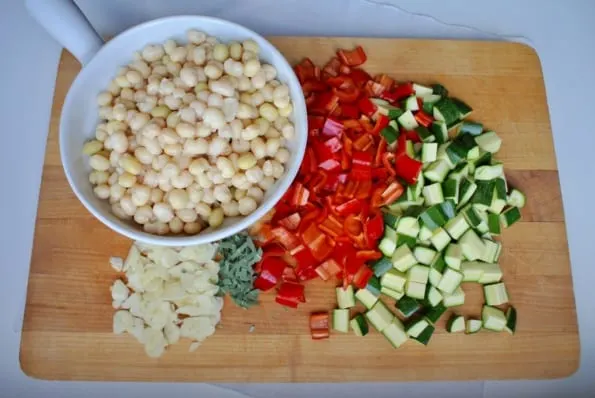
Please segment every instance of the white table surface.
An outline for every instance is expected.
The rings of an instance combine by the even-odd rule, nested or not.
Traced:
[[[595,313],[590,293],[595,275],[592,258],[594,213],[591,207],[595,191],[592,183],[595,170],[592,153],[595,146],[595,134],[587,123],[592,115],[592,97],[595,92],[595,55],[593,43],[595,36],[595,1],[526,1],[510,0],[488,1],[459,0],[441,1],[307,0],[285,1],[241,0],[198,1],[194,0],[78,0],[78,4],[101,35],[113,35],[140,22],[162,16],[189,13],[211,15],[236,21],[266,35],[318,35],[490,39],[522,41],[537,49],[543,68],[562,188],[581,338],[581,367],[571,378],[549,381],[453,382],[349,384],[322,385],[318,384],[213,384],[52,382],[35,380],[24,375],[19,366],[19,345],[40,179],[58,59],[61,49],[27,14],[21,0],[4,0],[0,18],[0,135],[3,145],[0,160],[0,218],[4,226],[0,230],[0,313],[4,314],[4,321],[0,323],[0,397],[64,396],[65,397],[176,396],[189,393],[199,397],[278,397],[327,396],[358,397],[365,396],[426,397],[433,393],[441,397],[579,397],[595,396]]]

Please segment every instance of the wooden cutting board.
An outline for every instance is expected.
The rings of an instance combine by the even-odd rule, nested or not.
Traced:
[[[444,316],[428,348],[412,341],[396,351],[375,330],[363,338],[335,333],[326,341],[311,341],[308,328],[308,313],[335,307],[334,285],[316,280],[306,286],[307,303],[294,312],[275,304],[271,293],[262,295],[261,306],[245,311],[226,301],[220,329],[194,353],[188,353],[189,341],[172,346],[161,359],[150,359],[132,336],[111,334],[112,311],[109,287],[117,276],[107,263],[111,255],[125,256],[131,242],[107,229],[84,209],[69,188],[60,164],[57,139],[59,117],[66,92],[80,67],[68,52],[61,56],[41,187],[20,355],[21,366],[28,375],[44,379],[89,380],[269,382],[314,382],[556,378],[571,375],[579,365],[579,343],[564,218],[556,163],[540,61],[534,50],[521,44],[484,42],[343,38],[274,37],[270,39],[293,64],[308,55],[319,65],[329,59],[335,49],[362,44],[370,57],[365,67],[372,74],[385,72],[398,80],[412,80],[424,83],[440,82],[475,109],[474,118],[499,133],[504,142],[499,157],[504,163],[510,183],[526,192],[529,204],[523,209],[523,221],[502,233],[504,251],[501,262],[511,299],[518,310],[518,334],[483,332],[474,335],[448,334],[444,329]],[[483,298],[480,287],[466,284],[467,302],[459,311],[466,315],[479,315]]]

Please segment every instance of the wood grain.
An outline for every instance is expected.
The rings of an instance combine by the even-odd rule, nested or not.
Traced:
[[[442,83],[477,110],[473,117],[499,133],[504,141],[499,158],[504,161],[510,184],[525,191],[530,201],[523,211],[523,221],[503,233],[504,252],[501,262],[510,295],[520,315],[517,335],[483,332],[471,336],[446,334],[443,317],[428,348],[411,342],[396,351],[375,331],[363,338],[334,334],[328,341],[311,341],[306,320],[311,311],[332,309],[335,301],[332,285],[318,280],[306,285],[307,303],[297,311],[288,311],[275,304],[271,294],[262,295],[262,306],[245,311],[226,302],[220,329],[194,353],[187,353],[189,343],[174,345],[161,359],[150,359],[132,337],[111,334],[112,311],[109,286],[117,276],[108,265],[109,255],[126,255],[130,242],[107,229],[90,215],[76,199],[66,181],[60,164],[57,139],[59,115],[66,93],[80,66],[67,52],[61,58],[45,158],[20,355],[21,365],[26,374],[43,379],[78,380],[222,381],[233,382],[326,382],[369,381],[552,378],[566,376],[578,369],[579,343],[561,195],[540,63],[534,51],[520,44],[481,42],[336,38],[297,38],[279,37],[270,39],[293,63],[308,55],[318,64],[327,60],[336,48],[362,44],[370,54],[366,69],[372,73],[388,73],[398,79]],[[465,284],[467,303],[456,311],[471,316],[478,316],[483,298],[479,286]]]

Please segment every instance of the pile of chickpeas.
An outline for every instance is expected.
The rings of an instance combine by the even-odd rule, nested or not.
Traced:
[[[117,76],[97,98],[100,120],[95,132],[95,139],[84,144],[83,153],[89,156],[89,163],[92,169],[89,178],[96,196],[109,201],[113,213],[121,219],[132,220],[141,225],[144,231],[155,234],[196,234],[206,227],[219,227],[226,217],[245,216],[253,212],[261,203],[266,192],[284,173],[290,154],[285,144],[294,137],[294,126],[288,118],[294,113],[288,87],[276,79],[277,73],[274,67],[259,60],[259,46],[253,41],[222,43],[202,32],[193,30],[187,32],[188,44],[180,44],[170,39],[162,45],[149,45],[135,55],[132,63],[120,69]]]

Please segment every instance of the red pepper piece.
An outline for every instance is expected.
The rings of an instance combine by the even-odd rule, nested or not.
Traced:
[[[302,239],[306,245],[310,250],[313,256],[316,260],[321,261],[325,259],[332,252],[333,248],[331,244],[327,239],[326,235],[322,233],[318,227],[313,223],[302,233]]]
[[[394,167],[393,162],[395,158],[395,154],[391,153],[388,152],[383,155],[381,160],[383,166],[391,176],[396,176],[396,171]]]
[[[362,181],[359,181],[357,188],[354,193],[354,196],[356,199],[365,200],[370,196],[370,194],[372,187],[372,181],[370,180],[366,180]]]
[[[310,316],[310,326],[311,336],[313,340],[328,338],[329,336],[329,314],[326,312],[321,312],[317,313],[312,313]]]
[[[280,297],[281,296],[276,296],[275,300],[277,303],[287,307],[294,308],[294,309],[298,307],[298,303],[297,301],[290,298]]]
[[[318,165],[316,157],[313,149],[309,147],[305,150],[304,158],[300,166],[300,170],[299,171],[300,175],[307,175],[316,171]]]
[[[343,173],[339,174],[337,173],[327,173],[327,177],[323,189],[324,190],[331,193],[336,191],[339,184],[343,184],[346,182],[347,178],[347,174]]]
[[[374,139],[371,134],[366,133],[357,138],[353,143],[353,148],[359,151],[366,151],[374,145]]]
[[[341,150],[343,146],[342,141],[340,138],[335,136],[325,141],[324,144],[332,153],[335,153]]]
[[[308,280],[315,279],[318,275],[313,267],[309,268],[299,268],[298,266],[297,270],[297,274],[298,280],[303,282]]]
[[[307,96],[311,93],[316,92],[320,92],[324,91],[328,89],[327,85],[322,82],[315,80],[312,79],[307,81],[302,84],[302,89],[304,93],[305,96]]]
[[[360,200],[356,199],[352,199],[342,204],[337,206],[335,210],[339,215],[343,217],[351,214],[355,214],[359,213],[364,205]]]
[[[364,231],[369,244],[371,245],[376,243],[379,238],[383,236],[384,230],[384,224],[382,215],[378,212],[364,224]]]
[[[380,139],[377,148],[376,153],[373,164],[375,167],[379,167],[381,165],[383,156],[386,152],[387,146],[388,145],[385,139]]]
[[[262,251],[261,262],[260,262],[256,264],[261,264],[264,260],[270,257],[281,257],[285,255],[286,251],[283,247],[276,243],[272,243],[266,245],[262,247]]]
[[[363,97],[358,101],[357,105],[360,111],[365,115],[369,117],[370,117],[375,114],[378,108],[368,97]]]
[[[294,249],[300,245],[300,241],[298,237],[291,233],[283,227],[277,227],[271,230],[271,234],[275,240],[281,244],[286,250],[290,251]]]
[[[397,140],[397,144],[395,152],[395,154],[397,158],[401,156],[402,155],[406,155],[406,144],[407,138],[405,134],[400,134]]]
[[[422,110],[420,109],[414,116],[417,122],[425,127],[429,127],[432,123],[434,120],[434,118],[426,113]]]
[[[405,83],[397,86],[393,91],[394,94],[396,98],[396,100],[400,100],[410,96],[414,93],[413,84],[409,82],[410,83]]]
[[[342,122],[329,117],[324,121],[321,132],[323,136],[324,135],[328,137],[339,137],[342,135],[344,127]]]
[[[289,266],[284,269],[281,279],[285,282],[298,282],[298,279],[294,268],[290,266]]]
[[[331,214],[319,225],[319,229],[323,232],[328,236],[332,238],[336,238],[343,234],[343,224],[339,218],[333,214]]]
[[[376,181],[384,181],[390,177],[391,175],[387,169],[385,168],[376,168],[372,170],[372,178]]]
[[[354,50],[348,50],[342,49],[337,51],[337,55],[343,64],[351,67],[356,66],[362,65],[367,60],[367,56],[365,52],[361,46],[357,46]]]
[[[311,192],[300,183],[298,181],[293,187],[293,192],[292,196],[289,201],[290,206],[297,207],[301,206],[305,206],[308,202],[309,197]]]
[[[340,102],[349,104],[354,102],[360,97],[360,91],[357,87],[353,86],[348,88],[342,89],[334,88],[333,90],[334,94],[338,97]]]
[[[359,118],[359,114],[360,112],[357,106],[352,104],[343,104],[341,108],[342,108],[342,115],[344,118],[355,119]]]
[[[261,271],[259,275],[256,279],[254,283],[254,287],[262,291],[266,291],[274,287],[278,282],[280,280],[284,270],[286,268],[287,264],[278,257],[269,257],[261,261]]]
[[[312,61],[308,58],[304,58],[299,64],[294,67],[294,70],[299,80],[302,84],[310,79],[315,78],[315,70],[314,72],[315,67]]]
[[[328,91],[319,93],[311,106],[310,111],[312,114],[325,116],[333,112],[339,104],[339,99],[332,91]]]
[[[379,97],[383,95],[383,94],[386,90],[383,85],[371,80],[369,80],[366,84],[364,88],[366,94],[371,97]]]
[[[292,231],[296,230],[299,226],[301,219],[300,215],[296,212],[280,220],[279,219],[279,224],[291,231]]]
[[[371,176],[373,157],[369,152],[355,151],[354,149],[352,157],[352,165],[351,176],[355,181],[359,181],[366,180],[371,178]]]
[[[373,272],[370,268],[366,266],[362,266],[354,276],[353,278],[353,282],[354,286],[360,289],[361,289],[365,288],[368,282],[372,276]]]
[[[384,128],[388,126],[388,124],[390,121],[387,116],[383,115],[377,115],[375,123],[372,128],[368,129],[368,133],[369,133],[376,136],[380,135],[380,133]]]
[[[298,283],[287,282],[283,282],[280,287],[277,293],[277,298],[282,297],[282,298],[295,301],[297,303],[305,303],[304,286]]]
[[[401,134],[406,136],[407,139],[414,142],[415,143],[421,142],[421,140],[418,134],[415,130],[409,130],[401,129]]]
[[[395,181],[393,181],[384,191],[382,194],[382,197],[386,204],[389,204],[397,200],[404,192],[404,188],[399,182]]]
[[[331,277],[335,276],[341,272],[341,268],[334,259],[331,258],[325,261],[316,268],[316,271],[321,278],[321,279],[326,280],[330,279]]]
[[[422,163],[406,155],[402,155],[395,158],[395,168],[398,175],[406,181],[409,185],[415,184],[417,180],[423,165]]]
[[[356,253],[356,257],[361,260],[366,261],[378,260],[378,259],[382,258],[383,254],[381,252],[374,250],[361,250]]]
[[[349,74],[349,76],[353,81],[355,85],[361,89],[365,86],[366,82],[370,80],[372,78],[371,77],[368,73],[363,70],[359,68],[351,68],[351,70]]]
[[[384,90],[384,91],[388,91],[392,89],[394,84],[394,79],[391,78],[385,74],[382,74],[375,77],[374,81],[383,86]]]
[[[327,80],[328,78],[329,77],[335,77],[339,74],[339,70],[341,65],[341,61],[338,58],[334,57],[329,60],[329,61],[322,69],[323,75]]]
[[[352,130],[358,132],[363,131],[363,127],[360,121],[360,120],[349,119],[343,121],[344,129]]]

